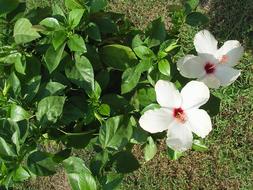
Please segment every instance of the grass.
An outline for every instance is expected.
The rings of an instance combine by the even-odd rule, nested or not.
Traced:
[[[220,42],[230,39],[239,39],[246,48],[248,53],[246,53],[237,68],[243,70],[240,78],[232,85],[226,88],[222,88],[214,93],[222,99],[220,114],[213,118],[214,129],[205,141],[210,150],[201,153],[192,151],[188,152],[186,156],[176,161],[169,161],[166,156],[165,145],[161,142],[159,146],[159,151],[155,158],[143,166],[137,171],[129,175],[125,178],[121,187],[122,190],[132,189],[141,190],[196,189],[216,189],[249,190],[253,189],[253,104],[253,58],[251,53],[253,24],[253,5],[252,0],[242,0],[238,1],[224,0],[212,0],[208,1],[202,1],[202,8],[206,10],[210,17],[210,23],[208,28],[217,38]],[[168,6],[173,1],[159,0],[151,0],[147,1],[143,0],[113,0],[110,4],[110,9],[125,13],[139,28],[145,28],[148,22],[159,16],[164,16],[168,22],[166,23],[169,27]],[[31,184],[23,189],[40,190],[48,189],[53,190],[68,189],[67,187],[58,185],[65,183],[64,175],[61,173],[52,178],[46,178]],[[196,30],[188,28],[182,32],[182,38],[192,47],[192,40]],[[31,5],[43,5],[49,1],[44,0],[31,0]],[[136,154],[141,157],[140,153]]]

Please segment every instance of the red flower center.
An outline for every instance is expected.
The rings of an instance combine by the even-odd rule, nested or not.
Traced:
[[[215,64],[209,63],[211,62],[207,62],[204,67],[205,70],[207,74],[211,74],[215,72]]]
[[[186,116],[183,109],[181,107],[179,108],[174,108],[173,113],[174,118],[181,123],[185,123],[186,119]]]

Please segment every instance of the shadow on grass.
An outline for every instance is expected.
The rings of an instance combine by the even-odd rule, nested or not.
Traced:
[[[217,38],[225,41],[232,39],[236,39],[242,42],[247,49],[253,49],[253,1],[251,0],[210,0],[207,4],[208,10],[208,14],[210,18],[210,24],[209,28],[214,34]]]

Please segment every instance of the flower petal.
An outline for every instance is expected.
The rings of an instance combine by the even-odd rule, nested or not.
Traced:
[[[198,78],[202,76],[205,72],[204,67],[204,63],[205,63],[201,57],[192,55],[186,55],[184,58],[180,59],[177,63],[177,67],[180,72],[181,75],[188,78]]]
[[[182,100],[183,98],[182,107],[184,109],[197,108],[206,103],[208,100],[210,96],[210,93],[208,88],[203,82],[195,81],[191,81],[185,85],[181,92]]]
[[[224,64],[232,67],[232,66],[236,65],[242,56],[244,51],[244,49],[241,45],[239,41],[235,40],[228,40],[230,41],[226,41],[223,46],[219,49],[216,56],[218,56],[216,57],[222,61],[224,55],[225,57],[224,63],[223,61],[222,63]]]
[[[213,88],[215,89],[219,88],[221,84],[220,83],[220,82],[216,77],[214,74],[208,74],[203,77],[197,80],[200,81],[206,84],[209,88]]]
[[[182,100],[181,101],[181,96],[179,92],[176,88],[174,84],[171,82],[166,81],[162,80],[160,80],[156,83],[155,87],[156,95],[157,102],[163,107],[173,108],[176,107],[180,107]]]
[[[192,133],[189,128],[187,123],[183,124],[179,124],[181,123],[175,121],[170,125],[167,133],[167,137],[166,144],[172,149],[176,151],[182,152],[187,150],[191,148],[192,144],[193,137]]]
[[[211,54],[215,54],[217,50],[217,46],[218,42],[217,41],[214,37],[210,32],[206,30],[203,30],[199,32],[195,35],[194,42],[195,47],[196,51],[200,54],[202,53]]]
[[[194,133],[202,138],[206,137],[212,129],[212,126],[210,117],[205,110],[199,109],[189,109],[191,110],[187,110],[186,113],[189,124],[189,126],[192,132],[194,132]]]
[[[221,86],[227,86],[234,82],[240,75],[242,73],[238,70],[234,69],[231,67],[224,65],[220,65],[216,67],[216,69],[215,76],[219,79]]]
[[[146,111],[141,117],[139,121],[140,126],[146,131],[150,132],[151,133],[156,133],[161,132],[167,130],[170,124],[173,120],[172,110],[171,112],[169,109],[161,108],[160,109],[150,110]]]

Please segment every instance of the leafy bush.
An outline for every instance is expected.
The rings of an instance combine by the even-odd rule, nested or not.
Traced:
[[[172,81],[180,90],[189,80],[181,76],[183,70],[177,71],[176,57],[183,54],[178,36],[180,25],[187,24],[195,27],[206,23],[209,19],[204,15],[196,10],[199,1],[190,0],[182,7],[175,9],[172,15],[174,25],[169,34],[166,30],[162,17],[155,20],[143,31],[137,30],[130,21],[121,14],[105,11],[107,0],[66,0],[64,9],[55,4],[50,7],[26,11],[26,4],[16,1],[0,0],[2,27],[0,54],[1,82],[0,156],[1,166],[0,184],[8,188],[33,176],[45,176],[54,174],[59,166],[63,166],[67,174],[71,186],[73,190],[116,189],[125,174],[140,168],[140,164],[131,151],[135,143],[143,146],[145,160],[149,162],[155,155],[157,150],[156,143],[157,139],[164,138],[165,133],[151,134],[141,128],[138,121],[141,116],[150,113],[160,107],[156,102],[158,94],[154,88],[159,81]],[[84,161],[71,155],[72,149],[86,149],[95,153],[89,166],[85,166]],[[210,99],[204,108],[212,115],[219,113],[219,99],[212,95]],[[57,152],[47,152],[43,147],[49,140],[61,145],[61,150]],[[198,137],[194,135],[193,150],[203,151],[207,148]],[[168,157],[175,160],[183,154],[171,145],[168,149]],[[176,118],[183,121],[181,110],[177,107]]]

